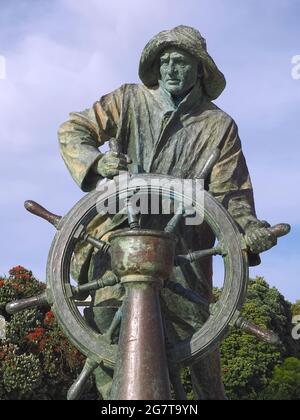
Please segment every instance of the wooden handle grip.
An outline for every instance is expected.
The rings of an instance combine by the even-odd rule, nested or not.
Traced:
[[[278,224],[270,228],[269,229],[270,232],[278,238],[286,235],[291,231],[291,227],[289,224],[281,223],[282,224]]]
[[[242,317],[240,317],[237,321],[236,326],[242,330],[254,336],[261,341],[266,342],[266,343],[279,346],[281,343],[280,339],[277,334],[269,330],[264,329],[248,321]]]
[[[37,216],[42,218],[50,223],[57,228],[62,217],[57,215],[50,212],[42,206],[34,201],[30,200],[26,200],[24,204],[25,209],[31,213]]]
[[[34,307],[40,307],[48,305],[47,296],[46,297],[46,292],[45,292],[41,294],[40,295],[29,298],[21,299],[20,300],[11,302],[6,305],[6,312],[12,315],[23,310],[28,309]]]

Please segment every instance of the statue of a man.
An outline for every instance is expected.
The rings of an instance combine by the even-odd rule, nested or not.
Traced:
[[[59,128],[59,139],[62,156],[72,176],[83,191],[92,191],[100,179],[117,175],[120,170],[125,170],[133,163],[142,172],[172,175],[181,178],[198,178],[211,152],[218,147],[222,154],[205,182],[206,189],[228,209],[242,232],[246,234],[252,252],[250,260],[253,265],[259,263],[259,254],[275,245],[277,240],[267,229],[266,223],[257,219],[254,206],[252,187],[236,125],[233,119],[211,102],[219,96],[225,87],[225,79],[208,53],[205,40],[197,30],[186,26],[181,26],[157,34],[145,47],[140,60],[139,73],[142,84],[127,84],[104,96],[88,110],[70,114],[70,119]],[[200,308],[163,289],[162,296],[162,307],[169,339],[179,339],[193,333],[206,320]],[[220,359],[217,351],[191,367],[192,381],[197,399],[225,399],[221,378]],[[177,282],[196,291],[212,302],[212,261],[209,257],[200,262],[177,269],[173,272]],[[109,263],[99,262],[99,256],[90,244],[79,244],[73,257],[72,268],[73,277],[80,283],[95,279],[109,272]],[[123,293],[122,285],[117,285],[99,290],[93,297],[93,313],[90,321],[103,333],[111,321],[114,311],[121,304]],[[193,251],[212,247],[215,237],[206,224],[196,227],[182,226],[180,249]],[[94,236],[105,239],[111,230],[122,227],[125,222],[124,216],[99,216],[90,225],[89,230]],[[99,368],[96,374],[98,388],[104,398],[108,398],[112,373]],[[99,147],[112,138],[117,142],[122,153],[108,152],[104,154],[99,151]],[[159,217],[151,223],[158,227]]]

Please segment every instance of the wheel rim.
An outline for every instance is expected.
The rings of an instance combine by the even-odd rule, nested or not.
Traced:
[[[114,194],[107,188],[105,192],[94,191],[88,194],[79,201],[63,219],[61,226],[54,239],[49,254],[47,268],[47,286],[50,292],[53,303],[53,309],[59,322],[67,336],[78,349],[89,358],[108,367],[113,367],[116,356],[117,346],[109,344],[101,335],[97,333],[84,321],[71,297],[70,278],[70,262],[75,243],[74,235],[80,225],[87,226],[98,213],[97,209],[107,200],[113,198]],[[223,292],[211,315],[202,327],[191,337],[179,342],[168,348],[168,356],[174,363],[189,364],[203,357],[216,348],[227,332],[230,324],[236,312],[242,305],[246,294],[248,275],[248,267],[247,254],[242,244],[241,236],[235,223],[229,214],[216,199],[204,190],[204,218],[214,233],[217,239],[225,241],[225,246],[227,254],[224,258],[225,274]],[[150,191],[170,196],[170,190],[164,187],[164,180],[177,180],[173,177],[145,174],[131,175],[132,180],[143,180],[149,183],[152,178],[160,180],[159,187]],[[194,203],[195,209],[199,214],[203,214],[203,206],[198,202]],[[180,194],[173,193],[173,200],[181,200]],[[140,194],[148,194],[148,187],[140,190]],[[120,196],[125,193],[121,188],[116,194]],[[114,184],[114,180],[106,182],[107,186]],[[136,183],[128,192],[136,188]]]

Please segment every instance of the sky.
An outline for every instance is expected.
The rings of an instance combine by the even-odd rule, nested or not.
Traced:
[[[278,246],[262,255],[262,264],[250,270],[250,276],[262,275],[290,301],[300,300],[300,211],[300,171],[299,167],[300,145],[300,68],[296,67],[297,57],[300,53],[300,4],[298,0],[167,0],[112,0],[108,1],[96,0],[21,0],[15,1],[0,0],[0,184],[1,188],[0,203],[1,215],[0,274],[6,274],[11,267],[19,264],[31,269],[39,279],[45,280],[47,255],[55,232],[51,225],[27,213],[22,206],[25,199],[34,199],[55,213],[64,215],[83,195],[69,174],[59,154],[57,138],[57,129],[71,111],[80,111],[91,106],[98,98],[125,83],[139,82],[137,71],[141,51],[150,38],[158,32],[182,24],[195,26],[207,40],[208,50],[226,77],[227,87],[216,103],[237,122],[254,188],[258,217],[271,223],[287,222],[292,225],[292,234],[279,240]]]

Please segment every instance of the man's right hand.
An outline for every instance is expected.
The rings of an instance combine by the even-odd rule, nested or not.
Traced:
[[[103,178],[112,178],[117,175],[118,175],[120,171],[127,171],[127,167],[129,163],[132,163],[131,159],[126,155],[121,153],[117,153],[112,151],[109,151],[103,155],[97,163],[95,169],[96,173],[100,174]]]

